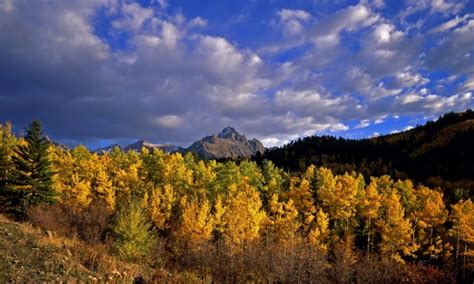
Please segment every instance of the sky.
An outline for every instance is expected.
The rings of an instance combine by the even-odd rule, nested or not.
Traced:
[[[71,0],[65,1],[43,0],[0,0],[0,123],[11,121],[16,132],[36,118],[42,121],[46,135],[69,146],[80,144],[93,148],[115,143],[125,144],[142,138],[154,143],[170,143],[185,146],[204,136],[219,132],[224,127],[231,126],[247,136],[259,138],[267,147],[281,145],[299,137],[327,134],[349,138],[362,138],[406,130],[451,111],[461,111],[474,107],[474,1],[430,0],[366,0],[358,1],[332,0],[176,0],[153,0],[133,1],[111,0]]]

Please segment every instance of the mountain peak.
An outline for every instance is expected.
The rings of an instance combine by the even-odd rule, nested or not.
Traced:
[[[221,132],[217,134],[217,138],[218,137],[222,139],[226,139],[235,140],[244,141],[246,140],[245,136],[239,133],[235,130],[235,128],[229,126],[225,128],[221,131]]]
[[[247,158],[255,155],[259,153],[263,153],[265,149],[261,142],[256,139],[247,140],[245,136],[236,131],[235,128],[228,126],[217,134],[211,136],[207,136],[200,140],[193,143],[187,150],[188,151],[196,153],[200,157],[204,159],[213,159],[228,158],[232,159],[241,158]]]

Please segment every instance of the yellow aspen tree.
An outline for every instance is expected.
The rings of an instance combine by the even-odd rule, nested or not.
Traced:
[[[369,184],[365,189],[364,194],[362,194],[359,205],[360,209],[360,214],[364,219],[365,226],[364,230],[367,236],[367,252],[371,251],[373,239],[374,232],[373,225],[376,221],[379,215],[379,211],[381,206],[382,197],[379,193],[377,189],[376,180],[372,179],[372,180]]]
[[[0,196],[2,191],[6,186],[8,182],[8,178],[11,172],[14,167],[14,164],[12,160],[12,156],[14,155],[14,150],[16,145],[18,141],[15,136],[12,132],[12,128],[11,123],[8,122],[4,125],[0,124]],[[50,155],[52,150],[54,149],[50,149]],[[2,199],[1,195],[0,199]]]
[[[196,164],[194,170],[193,168],[194,187],[197,188],[210,189],[210,186],[214,183],[216,176],[214,169],[216,165],[216,161],[212,161],[207,163],[202,160],[199,160]]]
[[[288,199],[293,200],[295,207],[298,211],[303,234],[307,235],[311,227],[314,220],[314,215],[316,212],[316,208],[312,196],[311,185],[309,180],[305,178],[300,179],[296,177],[292,177],[290,180],[290,187],[287,196]]]
[[[175,191],[178,196],[182,196],[186,194],[191,193],[191,189],[193,188],[193,171],[187,168],[183,156],[179,153],[175,153],[164,156],[164,165],[162,165],[162,172],[158,173],[161,174],[163,179],[164,184],[168,184],[172,185]]]
[[[416,244],[412,243],[412,227],[410,221],[404,217],[404,209],[401,204],[398,196],[396,190],[392,190],[391,194],[385,197],[383,201],[383,210],[384,212],[382,216],[376,223],[381,239],[379,246],[380,253],[385,257],[403,263],[402,256],[413,256],[413,253],[417,248]]]
[[[87,207],[92,200],[92,195],[90,177],[89,166],[86,161],[90,158],[90,154],[85,147],[79,146],[69,152],[60,149],[56,149],[49,153],[52,158],[52,165],[53,171],[57,173],[53,177],[53,187],[58,194],[60,202],[76,208],[80,208]]]
[[[173,187],[169,184],[165,184],[162,188],[156,188],[151,191],[151,194],[148,198],[148,211],[150,215],[150,218],[154,225],[158,230],[163,231],[170,229],[170,221],[176,201],[176,195]]]
[[[446,222],[448,216],[448,212],[445,207],[442,193],[430,189],[424,186],[419,186],[416,191],[418,210],[412,213],[415,217],[411,219],[417,220],[415,229],[417,243],[421,246],[421,253],[432,258],[438,258],[444,251],[444,245],[440,235],[436,236],[436,230],[438,227]]]
[[[248,181],[245,178],[238,188],[236,184],[231,184],[228,189],[229,192],[225,201],[225,206],[227,207],[221,221],[225,225],[223,235],[224,242],[235,252],[239,251],[245,243],[259,238],[260,228],[266,216],[264,211],[261,210],[262,204],[259,195],[255,188],[249,185]]]
[[[165,154],[162,150],[158,149],[154,149],[151,151],[146,148],[142,148],[141,154],[140,154],[142,162],[142,166],[140,172],[143,178],[152,183],[155,187],[164,185],[163,177],[160,173],[164,170],[162,170],[164,163],[164,158]]]
[[[243,160],[239,165],[240,171],[242,175],[242,176],[247,178],[250,185],[255,188],[260,192],[262,191],[264,180],[263,174],[262,173],[256,162]]]
[[[285,176],[283,171],[275,166],[272,162],[268,160],[264,160],[262,166],[262,172],[264,180],[264,184],[261,195],[262,197],[262,202],[264,202],[265,206],[267,205],[274,194],[280,194],[283,192],[285,181]]]
[[[226,223],[224,219],[224,213],[225,215],[227,209],[224,203],[223,198],[221,195],[217,195],[215,203],[213,207],[213,217],[215,225],[214,231],[216,240],[217,239],[221,239],[223,238],[224,230],[225,232]]]
[[[330,234],[329,225],[329,215],[325,213],[321,208],[316,215],[316,221],[314,225],[311,229],[308,235],[308,239],[310,243],[323,252],[326,253],[328,249],[329,238]]]
[[[214,220],[211,211],[212,207],[208,200],[202,196],[201,200],[193,199],[189,199],[186,197],[182,197],[180,201],[181,214],[178,226],[175,233],[175,237],[177,242],[175,246],[177,249],[196,251],[200,250],[205,243],[211,240],[214,227]],[[181,251],[177,252],[181,254]]]
[[[274,194],[271,199],[269,204],[269,208],[265,224],[265,234],[270,238],[278,242],[286,242],[295,238],[299,225],[297,220],[298,212],[293,203],[293,201],[291,198],[288,202],[284,202],[277,200],[279,199],[277,194]]]
[[[95,177],[93,181],[92,187],[94,192],[96,196],[104,201],[107,205],[110,210],[114,210],[116,205],[115,194],[115,189],[112,184],[112,182],[107,173],[106,166],[110,161],[109,156],[104,156],[97,159],[95,165]]]
[[[71,178],[74,172],[75,164],[74,160],[70,152],[53,146],[50,150],[50,156],[52,167],[53,172],[55,173],[53,176],[53,189],[57,192],[58,196],[58,202],[68,204],[68,196],[69,190],[71,186]]]
[[[474,259],[474,203],[469,199],[464,201],[462,200],[456,204],[451,206],[451,212],[449,218],[452,223],[452,227],[449,231],[449,234],[454,238],[455,248],[455,261],[456,267],[462,266],[465,267],[469,262],[472,266]]]
[[[323,208],[334,222],[334,229],[333,227],[334,238],[348,233],[352,230],[355,223],[355,214],[357,209],[359,185],[360,180],[354,176],[347,173],[343,175],[333,176],[331,171],[322,167],[317,174],[318,198]]]
[[[415,193],[415,189],[412,181],[408,179],[406,180],[399,180],[393,184],[393,186],[397,191],[399,194],[402,205],[405,209],[405,213],[407,216],[411,216],[414,211],[417,210],[417,198]]]
[[[81,177],[75,172],[71,177],[69,190],[67,194],[67,200],[73,204],[82,207],[87,207],[90,203],[92,201],[91,186],[89,181],[81,179]]]

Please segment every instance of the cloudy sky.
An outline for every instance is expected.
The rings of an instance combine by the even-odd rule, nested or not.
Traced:
[[[174,143],[185,146],[205,135],[215,133],[229,125],[250,137],[257,137],[267,146],[279,145],[297,137],[319,134],[358,138],[404,130],[449,111],[459,111],[474,107],[474,1],[428,0],[368,0],[364,1],[324,0],[244,0],[234,1],[154,0],[132,1],[110,0],[71,0],[65,1],[43,0],[0,0],[0,122],[11,121],[17,131],[36,117],[43,122],[47,134],[55,140],[71,145],[82,143],[90,147],[102,146],[113,142],[126,143],[136,139],[145,139],[157,143]]]

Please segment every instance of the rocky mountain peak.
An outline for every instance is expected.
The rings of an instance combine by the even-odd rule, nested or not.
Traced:
[[[225,127],[222,131],[215,135],[205,137],[202,139],[193,143],[187,150],[188,151],[196,153],[200,157],[204,159],[215,159],[228,158],[232,159],[241,158],[247,158],[264,152],[265,149],[262,143],[256,139],[247,140],[245,136],[236,131],[233,127]]]
[[[217,134],[217,137],[222,139],[226,139],[242,141],[242,142],[247,140],[246,139],[245,136],[239,133],[232,127],[228,126],[229,127],[224,128],[221,132]]]
[[[249,140],[246,139],[245,135],[241,134],[234,128],[229,126],[225,128],[217,134],[205,137],[195,142],[189,148],[182,148],[174,145],[166,144],[154,144],[144,140],[139,140],[132,143],[123,148],[124,152],[130,150],[140,152],[142,148],[155,149],[160,149],[167,153],[180,152],[180,153],[193,152],[203,159],[219,159],[228,158],[232,159],[243,158],[248,158],[259,153],[264,153],[265,149],[262,143],[258,140],[254,138]],[[94,151],[97,153],[108,153],[116,146],[120,148],[120,145],[110,145],[112,146],[101,148]]]

